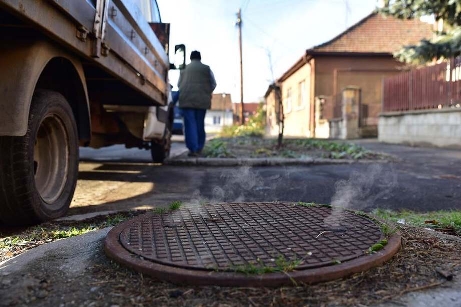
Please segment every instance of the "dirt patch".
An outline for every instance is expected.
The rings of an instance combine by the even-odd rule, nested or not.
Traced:
[[[205,147],[202,154],[203,157],[237,158],[269,158],[273,157],[282,158],[318,158],[341,159],[352,159],[356,160],[363,159],[379,160],[388,159],[393,159],[392,156],[381,153],[372,152],[360,146],[354,144],[341,141],[336,141],[312,139],[287,139],[283,140],[282,146],[278,146],[277,140],[257,137],[235,137],[233,138],[220,138],[214,139],[208,142]]]

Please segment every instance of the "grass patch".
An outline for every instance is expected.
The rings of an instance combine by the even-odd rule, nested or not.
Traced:
[[[99,229],[99,228],[93,226],[89,226],[87,227],[82,227],[84,228],[76,227],[70,227],[66,229],[62,229],[53,231],[50,234],[50,238],[53,240],[68,238],[85,234],[92,231]]]
[[[182,202],[180,201],[176,201],[172,202],[169,206],[169,210],[172,211],[177,210],[182,206]]]
[[[387,244],[388,243],[387,239],[384,239],[373,245],[369,248],[369,253],[374,253],[378,251],[383,249]]]
[[[168,208],[161,207],[157,208],[155,208],[151,211],[155,214],[160,214],[158,215],[165,214],[177,210],[182,206],[182,202],[180,201],[173,201],[173,202],[169,204]]]
[[[209,141],[208,141],[205,146],[203,150],[203,154],[208,157],[223,158],[225,158],[234,157],[227,147],[227,143],[225,140],[221,139],[213,139]]]
[[[428,228],[454,234],[460,236],[461,234],[461,211],[446,211],[446,210],[422,213],[406,210],[396,211],[381,209],[375,209],[373,214],[382,219],[391,221],[397,223],[404,224],[412,226]]]
[[[382,159],[386,156],[382,154],[371,152],[360,146],[354,144],[343,142],[337,142],[329,140],[311,139],[285,139],[282,146],[278,147],[277,140],[273,138],[267,138],[244,135],[229,136],[212,139],[205,146],[203,153],[206,157],[231,158],[240,157],[252,157],[256,158],[267,157],[296,158],[304,158],[308,157],[319,158],[342,159],[351,159],[355,160],[362,159]]]
[[[346,159],[344,158],[361,159],[372,153],[362,147],[357,145],[344,142],[336,142],[327,140],[311,139],[298,139],[292,140],[288,139],[283,142],[287,145],[293,144],[300,147],[308,149],[313,149],[326,151],[327,158],[338,159]]]
[[[145,211],[135,211],[131,212],[124,212],[103,216],[96,217],[83,221],[55,221],[44,223],[40,225],[18,229],[16,233],[0,233],[0,261],[3,261],[22,253],[34,247],[61,239],[69,238],[85,234],[97,230],[116,225],[127,219],[140,214],[145,213]]]

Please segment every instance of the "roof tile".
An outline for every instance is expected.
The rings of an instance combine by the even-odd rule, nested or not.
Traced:
[[[325,52],[346,52],[369,53],[394,53],[406,45],[415,44],[424,38],[430,39],[433,34],[433,25],[417,20],[401,20],[391,16],[383,16],[377,13],[372,13],[336,37],[329,41],[306,51]]]

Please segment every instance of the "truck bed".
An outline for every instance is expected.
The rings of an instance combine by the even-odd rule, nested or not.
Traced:
[[[167,75],[169,64],[167,53],[137,7],[130,0],[61,0],[57,1],[49,0],[0,0],[0,27],[8,28],[17,33],[28,31],[45,36],[63,46],[81,58],[84,66],[88,89],[96,100],[100,96],[114,104],[127,105],[165,105],[166,101],[165,97],[167,90]]]

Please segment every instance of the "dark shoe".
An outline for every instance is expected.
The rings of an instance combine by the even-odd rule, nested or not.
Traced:
[[[197,157],[200,155],[196,152],[189,152],[188,155],[190,157]]]

